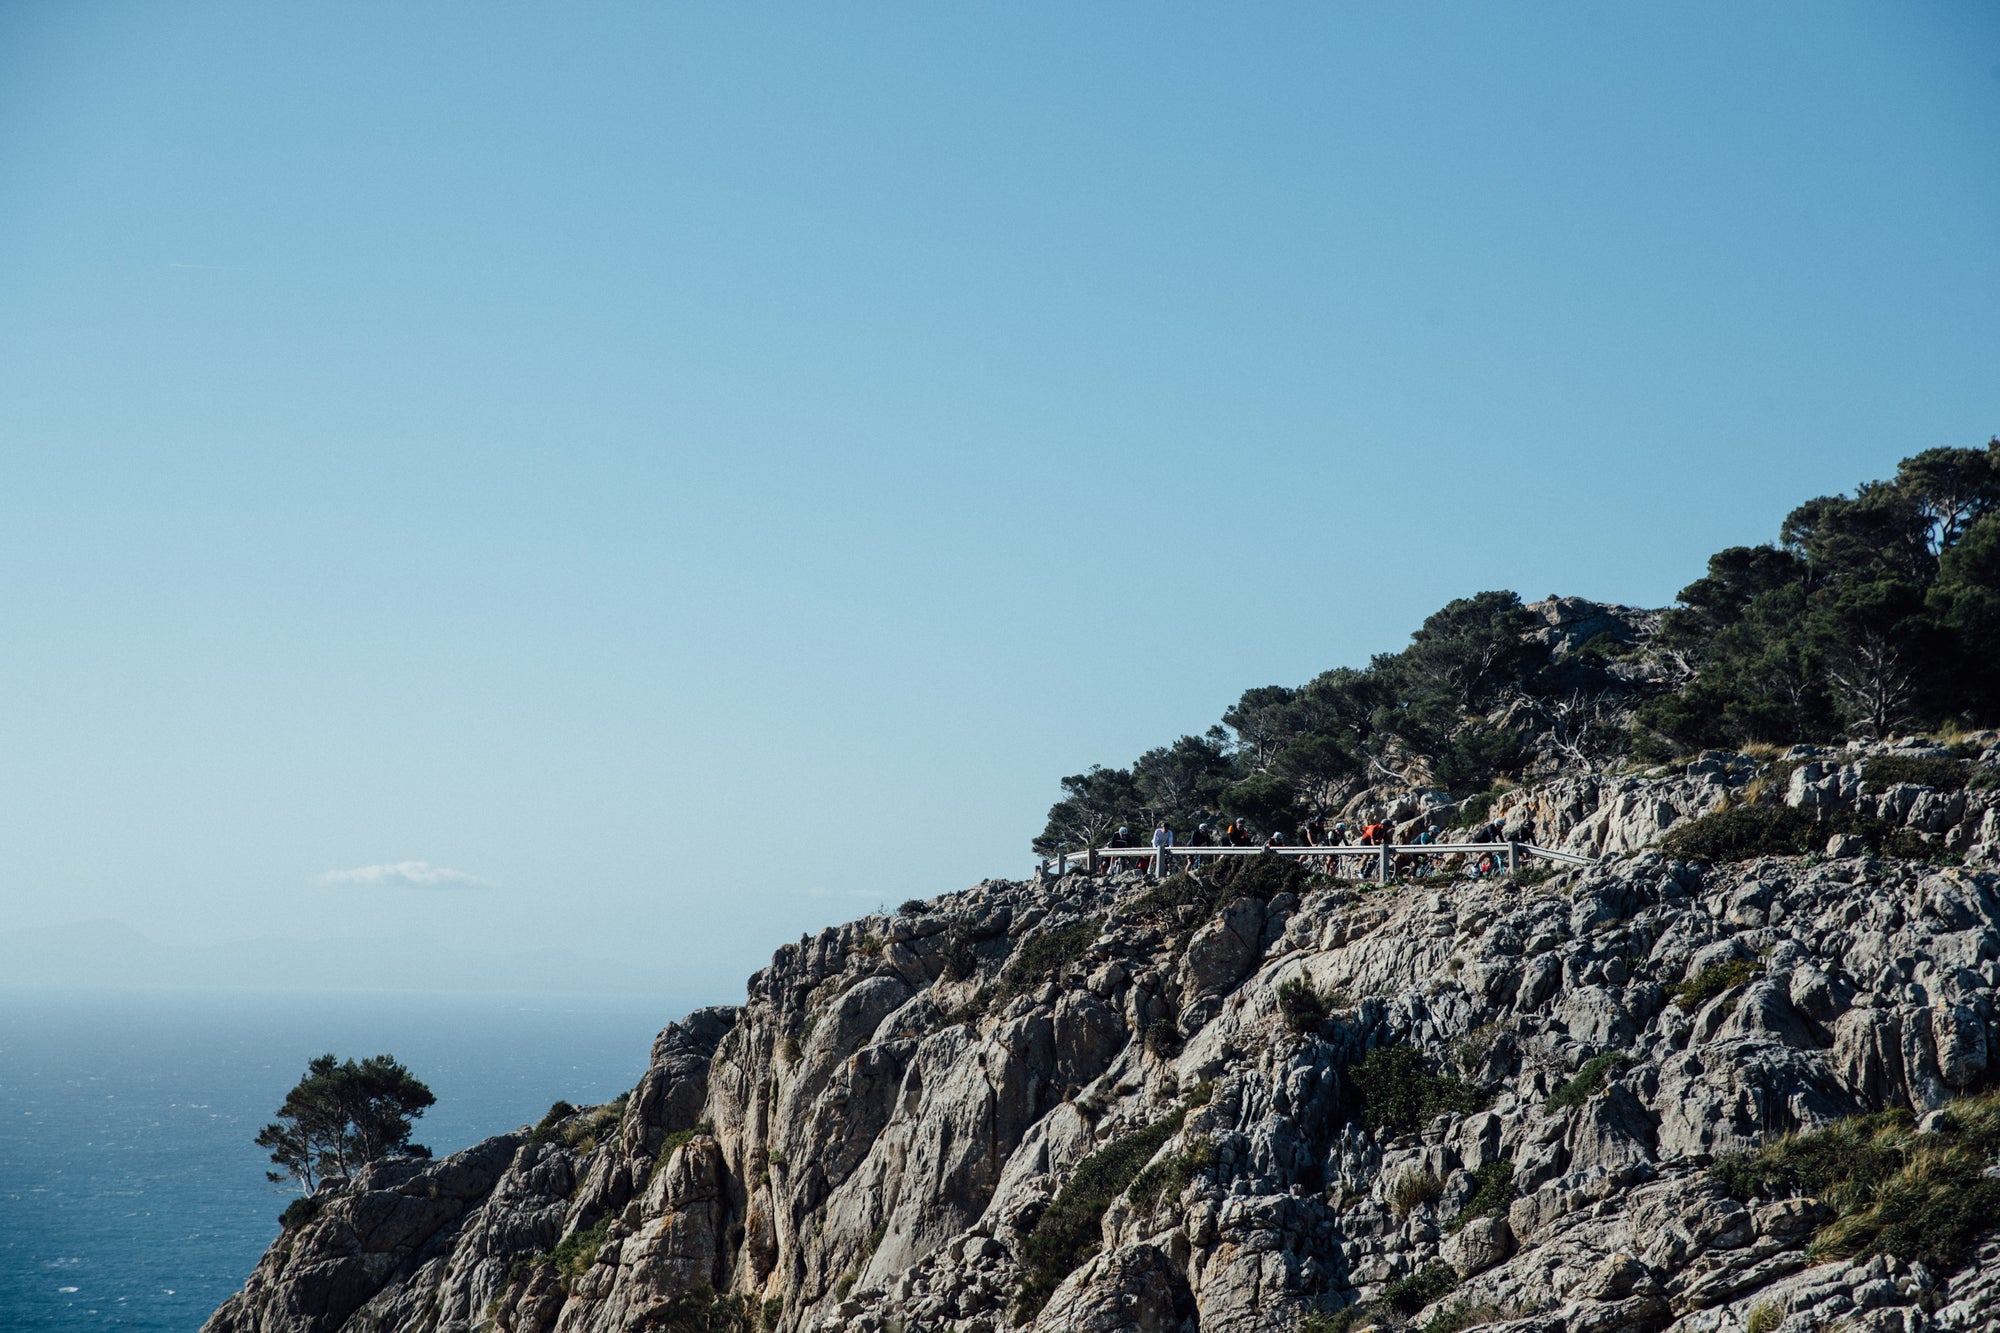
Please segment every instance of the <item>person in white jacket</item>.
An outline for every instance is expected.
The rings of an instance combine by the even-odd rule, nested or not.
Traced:
[[[1158,824],[1153,834],[1151,844],[1156,851],[1156,871],[1164,874],[1165,862],[1157,854],[1174,845],[1174,834],[1167,822],[1163,818]]]

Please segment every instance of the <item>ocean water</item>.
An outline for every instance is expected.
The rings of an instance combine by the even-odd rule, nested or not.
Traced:
[[[390,1052],[430,1086],[439,1101],[418,1123],[417,1139],[441,1155],[537,1119],[560,1097],[579,1104],[607,1100],[633,1085],[645,1069],[654,1033],[693,1005],[662,1001],[162,992],[31,996],[0,993],[0,1331],[30,1333],[52,1330],[137,1329],[191,1333],[242,1281],[278,1232],[277,1215],[292,1196],[265,1182],[266,1156],[252,1143],[314,1054],[331,1050],[345,1057]]]

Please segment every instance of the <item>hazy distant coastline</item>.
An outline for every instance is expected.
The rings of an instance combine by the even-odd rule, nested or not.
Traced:
[[[337,991],[628,996],[659,999],[663,1021],[707,1000],[699,979],[553,949],[500,955],[456,949],[425,938],[388,936],[318,942],[270,937],[200,946],[165,945],[117,921],[99,920],[0,933],[0,990],[237,989],[264,991]]]

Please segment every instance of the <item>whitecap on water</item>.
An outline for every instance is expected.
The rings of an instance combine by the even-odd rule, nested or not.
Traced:
[[[59,1292],[65,1294],[72,1294],[78,1292],[79,1288],[75,1286],[64,1286],[57,1288]]]

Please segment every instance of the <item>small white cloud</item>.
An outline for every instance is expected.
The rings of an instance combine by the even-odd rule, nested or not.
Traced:
[[[488,882],[468,873],[415,860],[325,872],[315,882],[323,886],[350,885],[432,888],[436,887],[457,888],[490,887]]]

